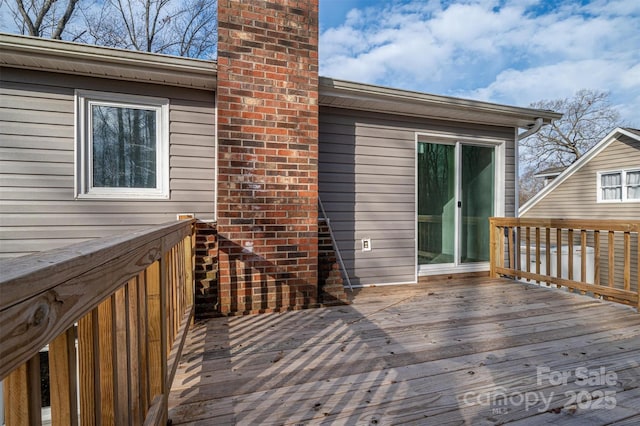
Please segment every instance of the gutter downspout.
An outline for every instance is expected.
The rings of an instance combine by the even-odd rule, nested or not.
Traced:
[[[516,134],[514,146],[515,156],[515,172],[517,177],[515,187],[515,210],[514,215],[516,218],[519,217],[519,174],[520,170],[519,163],[519,146],[518,142],[525,138],[530,136],[536,133],[540,130],[543,125],[543,118],[540,117],[536,118],[533,126],[522,133]]]
[[[540,130],[543,125],[543,119],[541,118],[536,118],[534,125],[530,128],[524,132],[516,135],[516,142],[520,142],[519,141],[536,133]]]

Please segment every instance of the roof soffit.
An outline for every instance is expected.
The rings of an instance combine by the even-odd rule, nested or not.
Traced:
[[[490,103],[402,90],[325,78],[320,78],[319,99],[320,106],[325,106],[358,110],[389,113],[403,115],[501,126],[525,128],[529,127],[534,123],[536,118],[542,118],[545,125],[561,117],[561,114],[550,111],[516,107]]]
[[[5,34],[0,34],[0,47],[3,53],[0,59],[0,65],[28,69],[142,82],[210,90],[215,90],[216,85],[217,69],[215,62],[142,52],[78,44],[61,41]]]

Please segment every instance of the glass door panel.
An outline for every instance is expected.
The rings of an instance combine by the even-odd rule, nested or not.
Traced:
[[[469,145],[462,145],[460,172],[461,172],[461,190],[460,194],[461,208],[460,231],[460,263],[485,262],[489,261],[489,217],[494,216],[495,184],[495,148]]]
[[[455,145],[428,143],[419,142],[418,147],[417,169],[418,201],[418,264],[432,264],[455,263],[456,187],[455,160],[456,154]]]

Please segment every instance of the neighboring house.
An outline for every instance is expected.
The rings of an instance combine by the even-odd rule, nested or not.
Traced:
[[[564,171],[567,167],[553,167],[541,171],[535,174],[534,178],[544,179],[544,186],[546,186],[550,183]]]
[[[314,285],[317,256],[317,196],[323,201],[354,285],[417,283],[418,276],[488,271],[488,216],[516,216],[516,146],[522,132],[560,118],[560,114],[317,77],[317,29],[307,23],[317,22],[317,2],[309,2],[309,9],[280,13],[269,2],[261,13],[288,20],[284,30],[268,30],[256,20],[239,27],[237,8],[255,7],[245,1],[219,5],[219,61],[204,61],[1,34],[1,107],[0,250],[5,257],[24,254],[174,219],[182,212],[219,225],[221,290],[238,304],[221,303],[226,311],[254,309],[259,296],[263,307],[288,296],[279,291],[283,286],[298,291],[285,306],[307,304],[308,285]],[[277,60],[256,45],[277,51]],[[278,38],[272,45],[263,40],[266,36]],[[261,41],[249,41],[263,30]],[[144,142],[127,144],[127,137]],[[240,35],[241,28],[255,26]]]
[[[621,219],[636,220],[640,219],[640,130],[627,128],[616,128],[590,150],[558,176],[548,185],[520,208],[519,215],[525,218],[537,218],[548,217],[566,219]],[[620,236],[616,236],[616,258],[622,259],[622,244]],[[607,274],[607,258],[601,261],[601,275],[605,281]],[[634,235],[632,259],[637,259],[637,235]],[[637,277],[637,264],[631,272]],[[603,247],[606,248],[606,242],[603,236]],[[637,284],[637,278],[632,278],[632,282]],[[616,277],[623,272],[616,270]]]

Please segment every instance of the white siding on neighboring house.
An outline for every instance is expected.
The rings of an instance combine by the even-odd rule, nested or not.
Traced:
[[[491,137],[507,140],[504,188],[506,204],[505,216],[515,216],[514,128],[477,125],[424,119],[325,107],[321,107],[319,137],[319,193],[334,231],[349,274],[354,285],[386,284],[416,281],[416,252],[415,161],[417,132],[435,132],[462,137]],[[361,248],[363,238],[371,238],[372,251],[363,252]]]
[[[0,102],[0,256],[12,256],[59,247],[91,238],[99,237],[149,225],[175,220],[177,213],[194,213],[198,219],[214,220],[215,162],[215,108],[213,91],[191,89],[7,68],[1,69]],[[75,136],[74,93],[75,89],[169,98],[169,139],[170,194],[167,200],[114,200],[75,199],[75,178]]]

